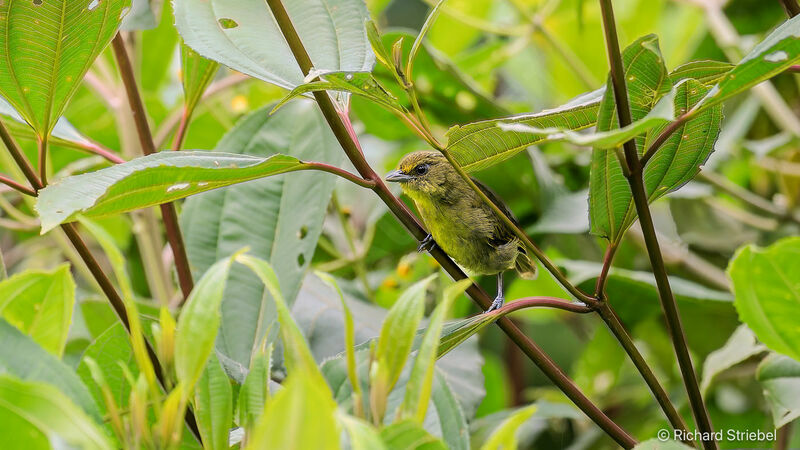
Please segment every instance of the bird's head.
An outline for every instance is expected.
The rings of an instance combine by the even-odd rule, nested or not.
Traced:
[[[451,187],[453,175],[457,175],[453,168],[441,153],[429,151],[418,151],[407,155],[401,160],[397,169],[387,174],[386,181],[400,183],[404,192],[412,197],[423,195],[434,196],[446,193]]]

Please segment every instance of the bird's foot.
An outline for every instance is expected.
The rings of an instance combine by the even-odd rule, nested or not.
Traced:
[[[437,245],[431,234],[428,234],[420,243],[417,249],[418,252],[428,251],[429,252],[436,248]]]
[[[494,300],[490,307],[484,313],[488,313],[501,308],[504,304],[505,300],[503,296],[497,296]]]

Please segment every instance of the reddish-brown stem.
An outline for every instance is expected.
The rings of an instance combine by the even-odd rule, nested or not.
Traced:
[[[596,282],[595,295],[596,298],[604,298],[605,287],[610,268],[617,248],[617,243],[610,243],[607,247],[604,256],[601,271]]]
[[[675,131],[679,129],[687,121],[691,118],[692,110],[679,117],[668,125],[656,138],[651,144],[640,159],[640,163],[641,167],[645,167],[647,163],[657,151]]]
[[[800,14],[800,8],[796,0],[781,0],[781,3],[785,11],[790,18]]]
[[[620,445],[625,448],[632,448],[638,442],[588,399],[551,358],[547,355],[518,328],[506,318],[501,318],[496,323],[509,337],[582,411]],[[365,159],[351,136],[345,123],[345,118],[338,114],[327,92],[313,92],[317,103],[332,131],[353,165],[362,177],[375,182],[373,190],[414,237],[421,241],[428,235],[417,219],[399,199],[395,197]],[[303,73],[307,75],[313,66],[306,50],[283,5],[280,0],[267,0],[268,5],[283,35]],[[445,271],[456,280],[464,279],[467,275],[438,247],[430,252]],[[488,308],[493,300],[478,286],[473,283],[467,290],[467,294],[484,309]]]
[[[560,298],[539,296],[537,297],[526,297],[509,302],[501,308],[485,314],[490,315],[497,315],[502,316],[518,310],[537,307],[545,307],[564,310],[575,313],[583,314],[592,312],[594,310],[581,302],[570,302]]]
[[[145,108],[138,90],[133,70],[122,35],[118,32],[112,41],[115,58],[126,92],[142,150],[145,155],[154,154],[156,150],[148,122]],[[193,280],[183,239],[178,222],[177,214],[173,202],[160,205],[168,242],[172,251],[180,287],[185,301],[193,288]]]
[[[376,184],[375,181],[362,178],[357,175],[335,166],[324,163],[316,162],[303,162],[304,166],[309,169],[326,172],[337,175],[362,187],[370,189],[374,188]]]
[[[173,143],[171,148],[173,151],[177,151],[181,149],[183,145],[191,118],[192,112],[185,108],[184,108],[178,128],[174,137]]]
[[[800,72],[800,65],[793,65],[786,69],[786,72],[795,73],[796,73]]]
[[[102,157],[110,162],[114,164],[119,164],[125,162],[123,158],[109,150],[99,145],[94,143],[86,144],[81,143],[77,143],[80,149],[84,150],[90,153],[95,154]]]
[[[38,181],[38,176],[30,163],[24,155],[15,139],[11,135],[1,120],[0,121],[0,137],[17,165],[33,187],[34,191],[38,191],[41,187]],[[36,184],[31,180],[37,180]]]
[[[10,178],[0,174],[0,183],[4,184],[10,187],[15,190],[27,195],[35,197],[37,196],[37,192],[32,189],[17,182]]]

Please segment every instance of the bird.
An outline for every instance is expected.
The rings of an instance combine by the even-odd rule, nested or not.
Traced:
[[[418,151],[405,155],[399,163],[397,169],[387,174],[384,180],[400,184],[403,193],[412,199],[421,218],[429,233],[420,243],[418,251],[432,251],[437,245],[471,275],[497,275],[497,295],[487,312],[499,309],[505,302],[503,283],[503,272],[514,268],[522,279],[534,279],[536,275],[536,264],[527,253],[523,245],[510,228],[495,212],[469,185],[441,153],[432,151]],[[509,209],[497,195],[477,179],[471,179],[487,197],[516,224],[520,225]]]

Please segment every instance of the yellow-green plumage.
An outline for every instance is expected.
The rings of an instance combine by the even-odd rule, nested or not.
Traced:
[[[438,246],[469,272],[482,275],[496,274],[509,269],[516,269],[522,278],[534,278],[536,267],[510,229],[463,179],[439,152],[416,152],[403,157],[394,178],[386,178],[392,181],[401,181],[402,189],[414,202],[424,223]],[[515,222],[511,212],[494,193],[478,181],[473,179],[488,197]]]

